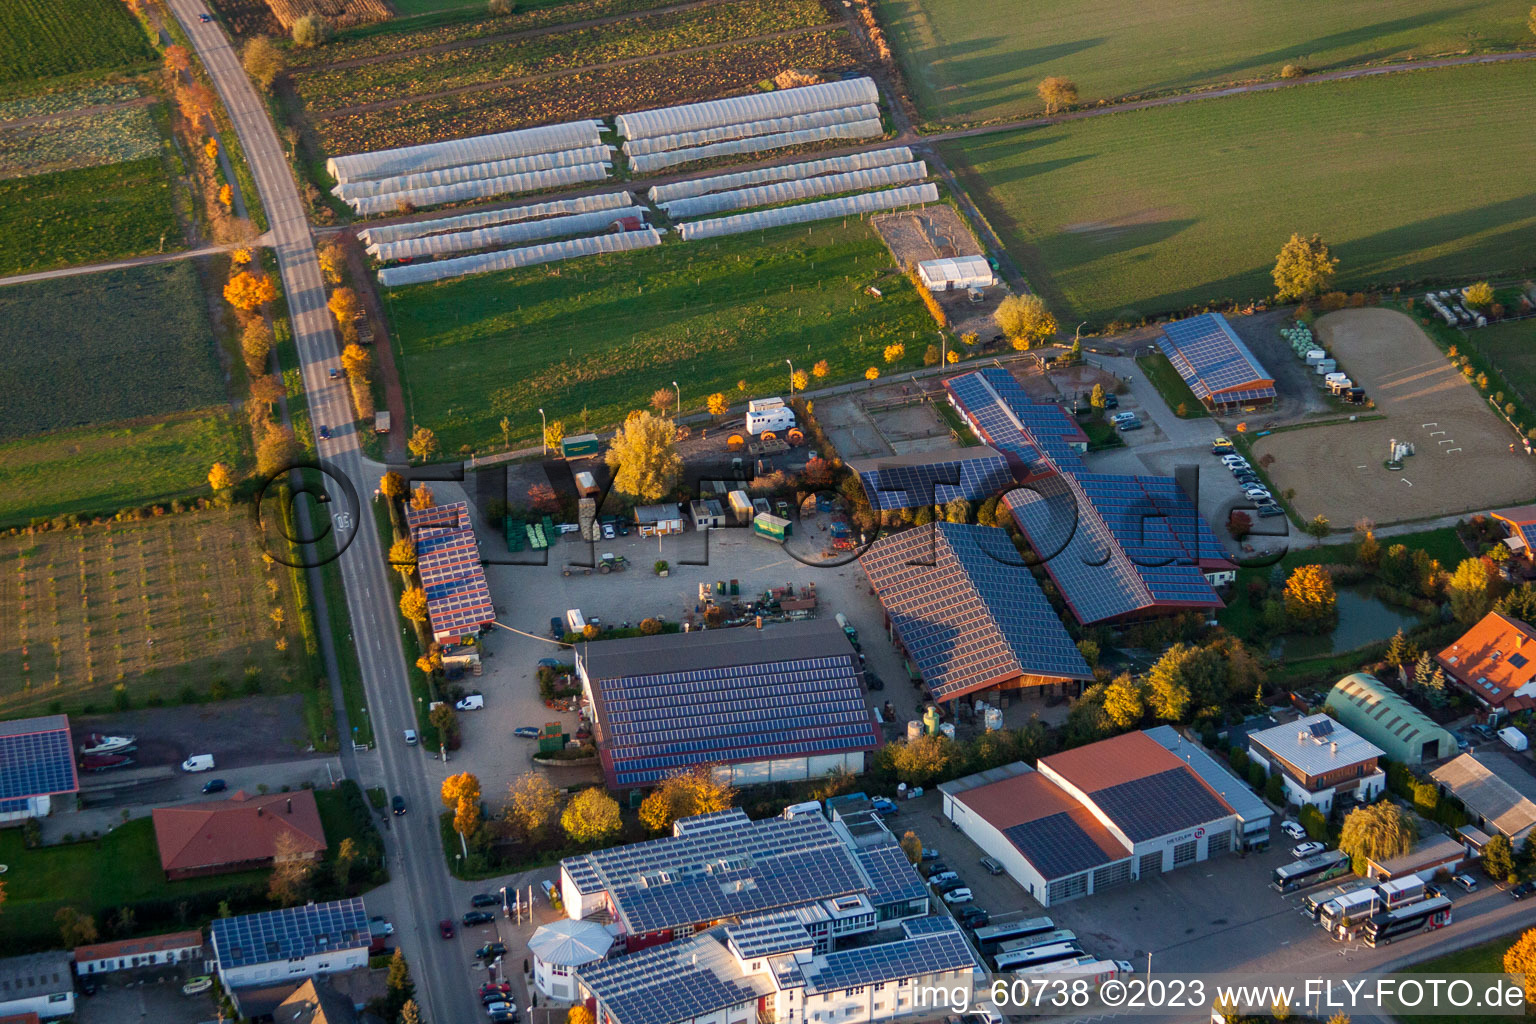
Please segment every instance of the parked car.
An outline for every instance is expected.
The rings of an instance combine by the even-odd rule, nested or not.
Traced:
[[[1213,440],[1211,450],[1213,454],[1218,455],[1235,454],[1235,450],[1231,441],[1225,437],[1219,437]]]
[[[884,797],[875,797],[872,801],[873,809],[882,816],[889,816],[897,814],[899,809],[894,802]]]
[[[439,922],[438,926],[441,937],[445,939],[450,939],[454,938],[455,932],[453,922],[449,919],[444,919]]]
[[[1520,900],[1536,891],[1536,882],[1530,881],[1524,881],[1513,887],[1508,890],[1510,897],[1515,900]]]
[[[1106,393],[1104,396],[1104,403],[1103,407],[1107,410],[1118,409],[1118,396],[1112,393]]]
[[[467,927],[480,925],[490,923],[494,920],[494,915],[486,911],[480,910],[476,910],[465,913],[461,918],[462,924]]]
[[[203,794],[208,794],[222,792],[227,789],[227,784],[226,780],[220,779],[211,779],[203,785],[202,790]]]
[[[1281,822],[1279,827],[1284,834],[1292,839],[1301,840],[1305,839],[1307,834],[1304,828],[1295,819],[1286,819]]]
[[[215,766],[214,756],[210,754],[193,754],[180,765],[182,772],[194,773],[212,770]]]
[[[946,881],[935,887],[941,895],[962,888],[968,888],[967,884],[960,878],[957,877]]]
[[[1273,495],[1265,488],[1256,486],[1250,486],[1244,489],[1244,496],[1253,501],[1257,501],[1267,499],[1272,499]]]
[[[372,932],[376,935],[390,936],[394,934],[394,926],[381,915],[370,916],[370,923]]]
[[[986,910],[974,905],[963,907],[958,913],[960,923],[966,927],[973,929],[983,927],[990,923],[990,915]]]
[[[1270,503],[1260,506],[1257,510],[1258,515],[1265,518],[1284,515],[1284,510],[1277,504]]]
[[[1452,881],[1466,892],[1473,892],[1477,890],[1478,886],[1477,880],[1469,874],[1462,873],[1453,877]]]
[[[945,903],[952,906],[972,902],[974,897],[971,890],[966,887],[961,887],[956,889],[943,893],[942,897]]]
[[[514,735],[520,738],[537,738],[540,731],[537,727],[528,726],[518,727],[514,729]]]
[[[1123,432],[1141,429],[1144,425],[1139,418],[1132,418],[1117,424],[1118,429]]]
[[[418,737],[416,729],[408,729],[404,731],[404,739],[407,745],[415,746],[418,742]]]
[[[406,804],[403,796],[397,794],[392,799],[391,804],[393,814],[397,816],[406,814]]]
[[[928,881],[931,886],[940,887],[948,882],[956,881],[960,878],[956,872],[948,870],[932,873],[928,876]]]
[[[613,523],[602,523],[602,535],[605,540],[613,540],[616,536],[616,531]]]
[[[941,861],[936,860],[928,866],[927,872],[927,876],[930,880],[936,875],[942,874],[949,871],[948,865]]]
[[[502,902],[498,896],[488,893],[477,893],[472,896],[470,901],[473,907],[479,908],[497,906]]]
[[[1291,850],[1291,854],[1294,859],[1302,859],[1322,852],[1327,849],[1326,844],[1316,841],[1310,841],[1299,844]]]
[[[499,1014],[510,1013],[514,1008],[512,1004],[504,1000],[496,1000],[486,1005],[487,1013],[494,1018]]]
[[[471,694],[458,701],[455,705],[456,710],[461,711],[479,710],[484,708],[485,704],[483,695],[479,694]]]
[[[553,639],[559,640],[564,636],[565,630],[563,620],[557,616],[552,616],[550,620],[550,632]]]
[[[939,856],[938,850],[932,848],[922,847],[921,860],[927,862],[936,861]]]
[[[476,950],[476,956],[483,960],[488,960],[507,954],[507,948],[505,944],[499,941],[493,941],[485,944]],[[489,913],[485,916],[490,917]]]
[[[481,986],[480,991],[482,996],[493,992],[500,993],[505,999],[505,1001],[512,1002],[511,996],[512,988],[510,983],[505,981],[497,982],[488,981]]]

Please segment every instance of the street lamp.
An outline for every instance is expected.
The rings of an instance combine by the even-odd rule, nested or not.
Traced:
[[[785,361],[790,370],[790,398],[793,399],[794,387],[794,368],[790,359],[786,358]]]
[[[681,415],[681,395],[680,386],[678,382],[674,380],[672,383],[674,388],[677,389],[677,417],[680,421]]]
[[[947,353],[947,336],[944,331],[940,330],[939,332],[941,339],[941,357],[939,365],[942,372],[947,365],[946,359]]]
[[[547,454],[547,420],[545,416],[545,411],[541,408],[538,409],[541,416],[541,455]]]

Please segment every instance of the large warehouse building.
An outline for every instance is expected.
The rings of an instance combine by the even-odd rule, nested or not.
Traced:
[[[1241,841],[1239,815],[1191,765],[1144,732],[1134,732],[1041,759],[1036,770],[1021,762],[940,785],[944,814],[1045,907],[1232,852]]]
[[[1275,382],[1220,313],[1210,313],[1167,324],[1156,343],[1195,395],[1210,410],[1224,410],[1242,406],[1258,406],[1272,404],[1276,396]]]
[[[914,452],[890,457],[848,461],[849,468],[857,474],[873,508],[883,511],[945,504],[956,498],[963,498],[975,504],[1002,493],[1014,485],[1013,475],[1008,460],[997,450],[984,446]]]
[[[575,652],[575,666],[594,719],[594,732],[607,785],[615,790],[653,786],[672,772],[711,763],[728,772],[733,785],[806,780],[842,770],[863,772],[865,752],[878,745],[879,735],[863,689],[856,655],[842,629],[829,619],[779,624],[766,629],[721,629],[612,640],[580,645]]]

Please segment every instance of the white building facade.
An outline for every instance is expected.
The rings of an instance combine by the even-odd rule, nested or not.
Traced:
[[[0,1018],[34,1013],[43,1020],[72,1016],[75,1010],[75,996],[71,954],[64,950],[0,959]]]

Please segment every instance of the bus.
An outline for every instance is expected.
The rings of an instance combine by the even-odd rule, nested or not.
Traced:
[[[1021,968],[1012,973],[1023,975],[1054,974],[1063,974],[1072,973],[1084,965],[1098,963],[1098,958],[1085,954],[1071,959]]]
[[[1316,922],[1319,917],[1323,906],[1333,900],[1363,889],[1372,888],[1374,883],[1366,879],[1356,879],[1333,888],[1305,896],[1302,901],[1303,911]]]
[[[1038,946],[1067,942],[1073,942],[1077,939],[1075,933],[1066,929],[1060,929],[1024,938],[1009,940],[998,944],[996,948],[996,955],[1013,952]]]
[[[996,955],[994,959],[997,972],[1007,972],[1044,964],[1051,964],[1084,956],[1084,951],[1074,942],[1061,942]]]
[[[1340,851],[1334,850],[1323,852],[1276,868],[1273,874],[1272,887],[1283,894],[1320,884],[1337,877],[1350,870],[1349,857]]]
[[[1000,943],[1010,940],[1023,938],[1051,931],[1056,926],[1050,917],[1038,917],[985,926],[974,931],[975,942],[983,953],[992,953]]]
[[[1443,927],[1450,924],[1452,920],[1451,900],[1442,894],[1378,915],[1369,921],[1363,929],[1363,937],[1367,946],[1374,947],[1390,943],[1394,938]]]
[[[1319,923],[1325,931],[1339,939],[1351,937],[1358,926],[1362,926],[1385,908],[1379,892],[1373,887],[1354,892],[1329,902],[1320,910]]]

